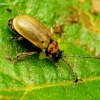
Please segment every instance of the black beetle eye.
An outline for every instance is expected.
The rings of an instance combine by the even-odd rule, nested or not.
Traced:
[[[53,59],[57,62],[61,57],[62,55],[62,51],[58,50],[55,54],[52,55]]]

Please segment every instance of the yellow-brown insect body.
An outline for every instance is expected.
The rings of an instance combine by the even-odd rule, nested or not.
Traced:
[[[22,37],[31,42],[32,44],[41,49],[45,49],[46,50],[46,54],[47,56],[52,55],[53,59],[56,61],[58,61],[61,57],[62,51],[59,50],[57,42],[54,40],[53,41],[53,36],[51,32],[41,23],[36,19],[27,15],[21,15],[19,16],[14,17],[16,18],[11,19],[8,21],[8,25],[11,29],[13,31],[16,33],[17,33]]]
[[[39,21],[32,17],[24,15],[20,15],[22,16],[17,16],[17,17],[13,19],[13,23],[14,29],[16,29],[17,32],[21,34],[19,35],[21,35],[32,43],[36,46],[42,49],[46,49],[50,43],[50,39],[53,39],[52,33],[49,32],[48,29],[45,28]]]

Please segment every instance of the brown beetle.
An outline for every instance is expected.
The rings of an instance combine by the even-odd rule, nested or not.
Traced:
[[[27,15],[21,15],[16,17],[12,19],[11,19],[8,21],[8,25],[12,31],[16,33],[16,34],[20,34],[16,37],[12,39],[20,40],[24,40],[22,39],[24,38],[37,47],[42,50],[43,49],[44,49],[47,57],[49,59],[58,67],[57,62],[60,58],[61,59],[68,65],[71,70],[73,77],[74,82],[77,82],[79,80],[76,76],[73,70],[69,64],[65,61],[63,55],[62,56],[62,51],[59,49],[57,41],[55,41],[51,32],[41,23],[36,19]],[[37,52],[24,52],[26,53],[22,53],[17,56],[17,58],[24,55],[30,55],[35,53]],[[74,57],[89,58],[94,58],[98,59],[100,58],[92,57],[76,56],[71,56],[70,57]],[[70,56],[68,56],[66,56],[68,57]]]

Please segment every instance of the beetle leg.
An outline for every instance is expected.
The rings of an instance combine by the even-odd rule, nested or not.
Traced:
[[[23,37],[19,36],[20,37],[11,37],[11,40],[19,40],[17,41],[23,40]]]
[[[55,60],[54,61],[51,57],[47,56],[48,59],[52,62],[53,62],[57,69],[59,68],[59,67]]]
[[[25,52],[23,53],[22,53],[16,56],[17,59],[23,56],[27,56],[38,53],[36,52]]]

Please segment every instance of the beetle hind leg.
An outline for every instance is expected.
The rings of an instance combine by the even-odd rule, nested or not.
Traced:
[[[36,52],[23,52],[25,53],[18,54],[16,57],[17,61],[20,57],[32,55],[38,53]]]
[[[19,36],[20,37],[12,37],[9,39],[13,40],[17,40],[18,41],[23,40],[23,37]]]

